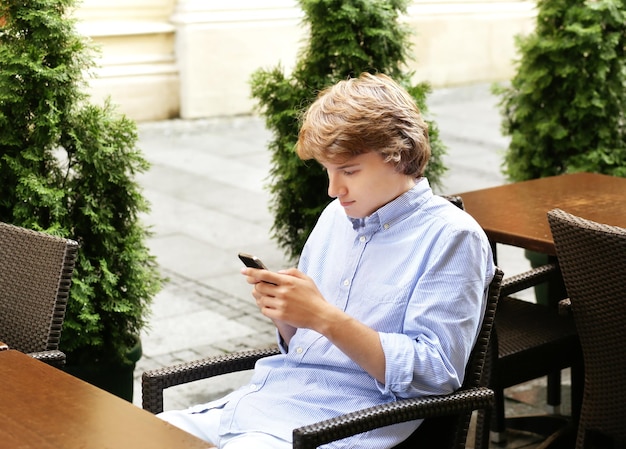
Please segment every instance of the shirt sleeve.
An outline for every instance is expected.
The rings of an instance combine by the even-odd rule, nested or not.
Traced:
[[[377,383],[381,393],[391,393],[400,398],[449,393],[459,388],[463,382],[465,367],[476,339],[486,303],[487,287],[493,276],[494,267],[486,238],[475,231],[461,230],[452,230],[436,239],[427,267],[418,279],[405,313],[403,333],[379,333],[386,360],[385,385]]]

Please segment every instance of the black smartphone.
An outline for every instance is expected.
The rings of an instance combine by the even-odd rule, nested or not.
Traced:
[[[238,256],[241,260],[247,267],[268,270],[268,269],[262,261],[257,257],[249,254],[243,253],[239,253]]]

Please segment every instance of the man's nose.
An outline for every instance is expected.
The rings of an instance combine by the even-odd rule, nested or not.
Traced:
[[[336,198],[340,196],[341,196],[343,188],[341,187],[340,183],[335,175],[329,173],[328,176],[329,183],[328,186],[328,195],[332,198]]]

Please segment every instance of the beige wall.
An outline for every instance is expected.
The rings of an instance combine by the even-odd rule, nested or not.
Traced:
[[[83,0],[76,14],[79,21],[78,25],[79,31],[92,39],[95,45],[101,49],[94,74],[89,83],[94,101],[100,102],[109,95],[120,110],[132,118],[139,121],[164,119],[179,116],[180,93],[179,88],[179,74],[174,51],[176,32],[170,20],[177,0]]]
[[[467,0],[454,2],[417,0],[409,10],[407,19],[414,30],[412,41],[415,58],[412,67],[420,81],[427,81],[436,87],[467,84],[477,82],[509,80],[514,73],[512,62],[516,54],[514,35],[530,33],[534,26],[534,2],[522,1],[504,1],[492,0],[477,2]]]
[[[82,32],[91,37],[102,49],[99,65],[90,84],[94,100],[99,101],[110,95],[124,113],[138,121],[157,120],[181,116],[188,119],[253,113],[254,102],[250,97],[249,79],[252,72],[261,67],[268,68],[281,64],[288,73],[294,63],[307,32],[301,25],[302,13],[294,0],[84,0],[77,14]],[[416,71],[416,79],[429,82],[436,87],[477,82],[507,80],[513,75],[512,61],[515,57],[514,35],[528,33],[534,24],[534,1],[460,0],[453,2],[437,0],[414,0],[405,19],[415,31],[412,39],[415,58],[410,68]]]

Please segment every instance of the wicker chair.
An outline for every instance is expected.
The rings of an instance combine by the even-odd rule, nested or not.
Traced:
[[[59,367],[65,363],[65,355],[58,348],[78,246],[76,242],[4,223],[0,222],[0,340],[10,348],[23,352],[52,365]]]
[[[578,331],[584,359],[584,391],[576,445],[577,449],[596,447],[626,447],[626,385],[623,380],[626,369],[626,259],[626,229],[601,224],[575,216],[558,209],[548,211],[548,218],[559,262],[571,305],[571,311]]]
[[[293,430],[293,448],[308,449],[370,430],[392,424],[425,418],[421,426],[404,442],[396,448],[420,447],[461,449],[465,447],[472,411],[491,407],[493,392],[484,386],[483,369],[489,342],[503,274],[498,268],[489,288],[488,301],[478,340],[471,354],[462,388],[449,395],[402,400],[354,412]],[[220,356],[144,372],[142,378],[142,392],[143,408],[156,414],[163,410],[163,390],[169,387],[233,372],[252,369],[260,358],[280,353],[276,347]]]
[[[512,429],[534,432],[548,438],[566,430],[578,414],[582,395],[582,382],[583,376],[582,355],[575,326],[571,317],[560,314],[557,307],[551,307],[518,299],[510,295],[545,281],[552,276],[558,275],[559,269],[556,264],[548,264],[503,280],[492,340],[490,379],[488,384],[495,394],[495,403],[490,421],[491,440],[500,443],[506,441],[506,429]],[[547,405],[553,407],[553,412],[542,415],[507,417],[505,411],[504,389],[516,385],[544,376],[548,378]],[[572,418],[561,415],[558,407],[561,401],[561,369],[571,367],[572,382],[571,389]],[[485,438],[481,447],[486,449],[488,446]]]

